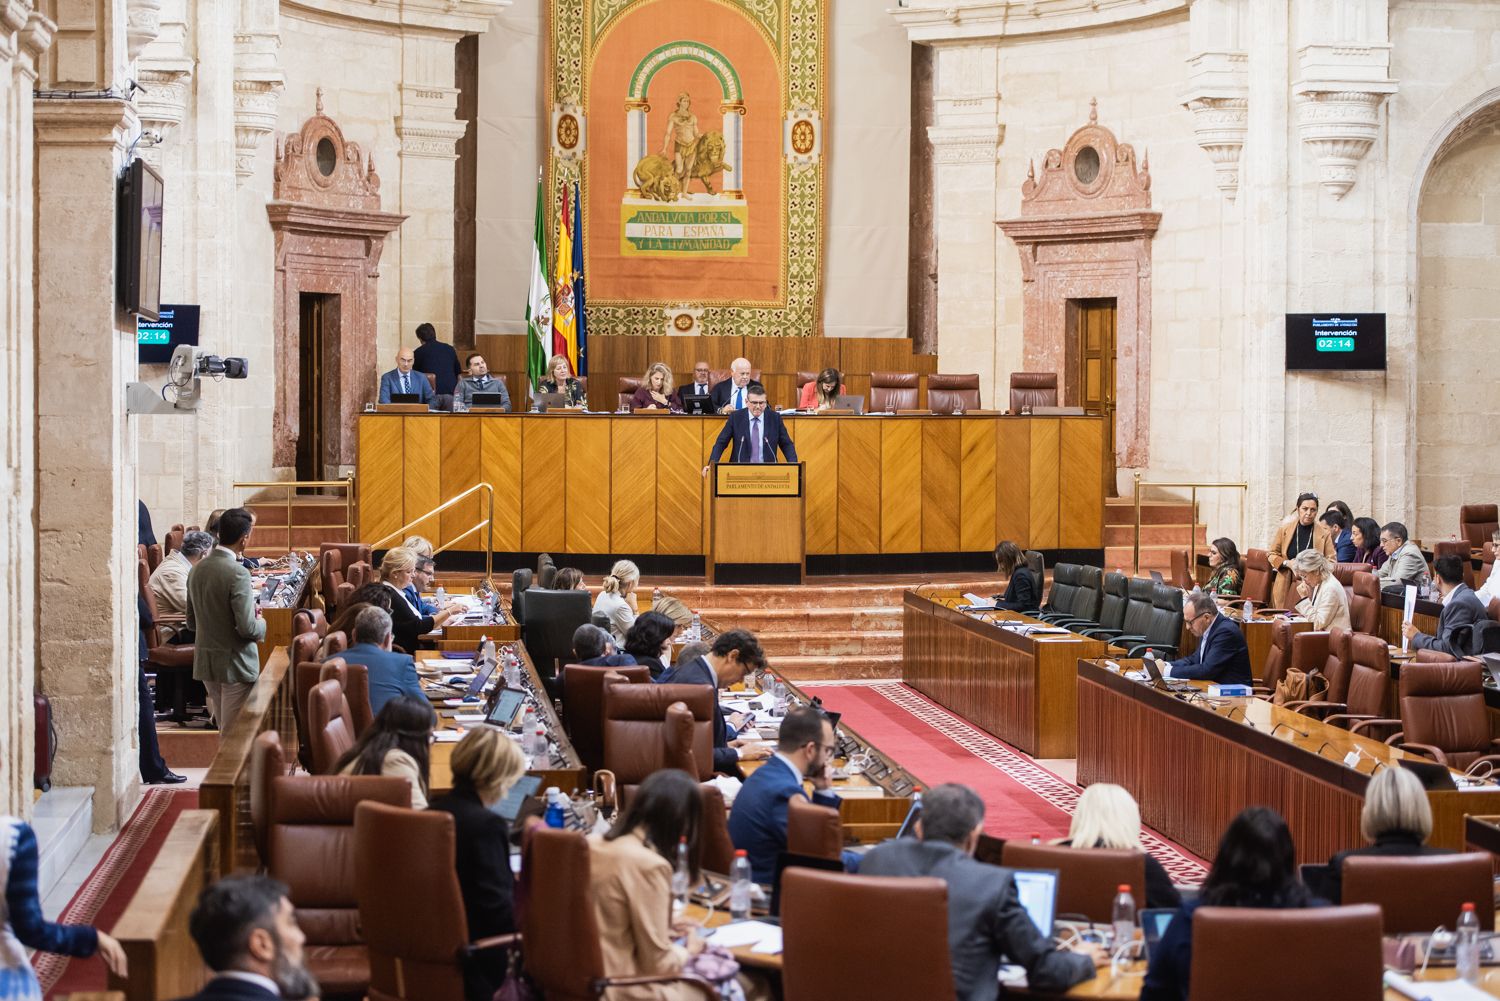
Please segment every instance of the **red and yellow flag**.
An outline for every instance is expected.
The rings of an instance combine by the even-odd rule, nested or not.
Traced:
[[[571,190],[565,186],[558,216],[558,237],[556,251],[553,290],[552,330],[553,354],[566,356],[572,373],[578,374],[578,343],[574,296],[573,215],[570,204]]]

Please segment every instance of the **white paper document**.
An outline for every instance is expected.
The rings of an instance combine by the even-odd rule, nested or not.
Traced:
[[[729,949],[749,947],[755,953],[775,955],[782,952],[782,930],[779,926],[755,920],[733,922],[713,930],[705,936],[706,940],[714,945]]]
[[[1481,1001],[1492,998],[1490,994],[1461,980],[1416,982],[1405,976],[1388,970],[1385,975],[1385,986],[1414,1001]]]
[[[1417,589],[1415,585],[1406,585],[1405,590],[1403,617],[1403,625],[1413,622],[1417,593]],[[1402,647],[1402,653],[1409,652],[1409,641],[1403,634]]]

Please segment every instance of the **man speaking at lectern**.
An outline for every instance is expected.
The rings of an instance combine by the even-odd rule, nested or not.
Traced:
[[[726,447],[731,447],[729,462],[737,463],[775,462],[778,447],[787,462],[798,462],[796,451],[780,415],[768,409],[765,388],[757,383],[751,383],[747,389],[745,409],[731,412],[711,451],[710,465],[719,460]],[[706,476],[711,466],[705,466],[702,473]]]

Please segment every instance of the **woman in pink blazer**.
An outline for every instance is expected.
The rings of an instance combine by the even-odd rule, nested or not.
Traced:
[[[845,388],[841,381],[841,376],[837,369],[831,367],[823,369],[814,381],[804,384],[801,391],[798,410],[827,410],[844,393]]]

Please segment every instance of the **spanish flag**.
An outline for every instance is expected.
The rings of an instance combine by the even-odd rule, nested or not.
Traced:
[[[553,354],[566,356],[572,373],[578,373],[578,341],[574,299],[573,243],[574,239],[570,187],[564,187],[557,223],[558,237],[556,251],[553,290],[552,332]]]

